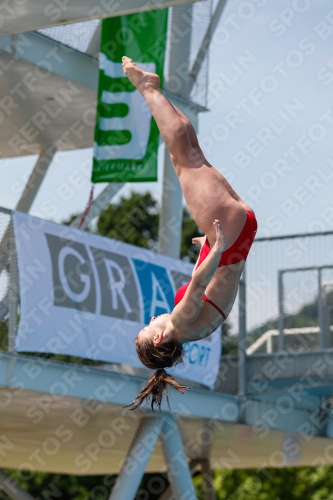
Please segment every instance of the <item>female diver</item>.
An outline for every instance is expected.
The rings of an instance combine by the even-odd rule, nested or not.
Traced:
[[[231,310],[236,297],[238,285],[248,253],[253,242],[257,228],[256,218],[251,208],[236,193],[221,173],[216,170],[205,158],[201,149],[194,129],[187,117],[168,101],[160,91],[160,83],[158,75],[144,72],[134,64],[130,58],[123,56],[123,65],[124,73],[143,96],[150,109],[168,149],[189,210],[198,227],[204,232],[205,237],[195,238],[193,242],[201,247],[200,254],[189,283],[181,287],[177,292],[175,298],[175,306],[171,314],[164,314],[152,318],[149,324],[141,330],[135,340],[138,357],[146,367],[157,370],[146,386],[129,406],[135,409],[145,401],[151,399],[152,410],[155,402],[160,410],[163,393],[167,393],[167,383],[183,393],[186,387],[180,385],[163,369],[181,363],[183,354],[183,343],[201,339],[211,334],[227,317]]]

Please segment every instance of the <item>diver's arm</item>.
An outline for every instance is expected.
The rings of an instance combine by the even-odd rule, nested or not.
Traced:
[[[172,320],[175,326],[188,325],[194,323],[200,314],[202,306],[202,297],[208,284],[212,278],[218,266],[223,251],[226,245],[225,237],[221,225],[219,221],[214,221],[214,224],[216,232],[216,241],[208,255],[199,267],[193,272],[192,279],[188,286],[185,294],[182,300],[176,306],[172,313]]]
[[[212,278],[217,268],[226,245],[226,240],[219,220],[215,220],[214,223],[216,234],[216,241],[208,255],[198,268],[193,271],[192,278],[192,283],[197,287],[203,288],[205,289]]]

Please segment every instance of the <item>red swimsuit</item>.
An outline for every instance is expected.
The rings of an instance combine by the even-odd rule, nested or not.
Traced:
[[[257,229],[257,222],[253,213],[249,211],[246,211],[247,215],[247,219],[243,228],[239,236],[233,245],[227,250],[222,253],[218,267],[235,264],[246,259],[253,242]],[[200,252],[196,267],[197,269],[208,255],[211,249],[207,236]],[[177,305],[183,298],[191,280],[189,282],[178,289],[175,295],[175,305]],[[221,309],[204,294],[202,300],[211,304],[221,315],[224,321],[227,317]]]

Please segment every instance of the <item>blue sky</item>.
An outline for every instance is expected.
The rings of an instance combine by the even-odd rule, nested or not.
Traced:
[[[333,24],[332,5],[329,1],[309,1],[243,2],[229,2],[213,39],[211,48],[210,87],[209,94],[212,112],[201,117],[200,131],[210,145],[210,160],[219,167],[243,198],[252,205],[257,214],[262,234],[287,234],[333,228],[333,219],[328,217],[332,200],[333,173],[332,152],[333,125],[332,78],[332,56]],[[242,65],[238,55],[247,55],[247,62]],[[294,103],[294,112],[289,106]],[[330,156],[331,164],[326,162]]]
[[[271,2],[265,0],[229,1],[211,42],[208,98],[209,112],[201,114],[199,120],[199,137],[209,161],[226,176],[239,194],[256,210],[261,236],[332,229],[333,223],[332,212],[333,160],[333,103],[332,99],[333,79],[333,18],[331,2],[327,0],[282,0]],[[58,153],[31,209],[31,214],[58,221],[68,218],[71,214],[83,210],[89,194],[92,150],[90,148],[66,153]],[[14,208],[36,160],[35,156],[0,161],[2,182],[0,188],[1,205]],[[159,200],[161,195],[162,152],[159,164],[159,183],[128,184],[119,194],[128,194],[131,190],[142,191],[150,190]],[[103,189],[104,185],[96,185],[96,195]]]

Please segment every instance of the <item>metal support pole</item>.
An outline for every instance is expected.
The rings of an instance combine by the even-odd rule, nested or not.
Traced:
[[[16,206],[16,210],[23,212],[28,213],[32,205],[42,183],[46,175],[48,169],[57,150],[57,146],[53,144],[46,149],[42,151],[33,170],[27,183],[23,193],[19,201]]]
[[[112,490],[109,500],[133,500],[135,497],[148,462],[153,451],[164,421],[163,417],[146,417],[141,420],[140,424],[120,473]]]
[[[278,325],[279,333],[278,344],[278,348],[279,352],[284,351],[284,317],[283,296],[283,271],[279,271],[278,274],[278,298],[279,314]]]
[[[164,160],[164,171],[163,186],[162,205],[159,226],[159,241],[158,252],[165,255],[178,259],[180,256],[181,241],[182,225],[182,193],[180,185],[171,160],[169,152],[165,145]]]
[[[174,496],[178,500],[196,500],[195,492],[183,445],[177,424],[174,418],[169,415],[165,417],[165,419],[161,434],[163,451],[168,469],[168,475]]]
[[[182,225],[182,191],[167,149],[165,146],[164,159],[164,168],[163,193],[161,207],[161,214],[159,224],[159,237],[158,252],[165,255],[175,258],[179,258],[180,256]],[[179,91],[178,87],[181,74],[181,97],[186,99],[189,94],[190,85],[189,68],[189,63],[191,36],[192,4],[173,6],[172,13],[171,38],[170,45],[170,61],[168,74],[165,84],[165,89],[176,94],[175,90]],[[177,89],[172,88],[175,77],[177,81]],[[187,36],[179,37],[177,33],[188,33]]]
[[[245,266],[239,283],[239,325],[238,348],[238,395],[244,396],[246,392],[246,362],[247,358],[246,349],[247,340],[246,335],[246,293],[245,270]]]
[[[9,309],[8,338],[8,353],[15,353],[15,343],[17,328],[18,300],[18,274],[17,259],[14,230],[13,224],[11,221],[10,228],[11,233],[10,252],[10,262],[9,285],[8,297]]]
[[[331,307],[327,305],[326,298],[324,295],[323,299],[323,303],[324,329],[324,349],[328,349],[330,346],[330,321]]]
[[[158,500],[173,500],[174,498],[173,492],[170,485],[167,488],[159,498]],[[196,470],[198,466],[198,460],[194,459],[189,462],[189,468],[191,476],[193,476],[193,475]]]
[[[210,466],[209,458],[205,459],[202,459],[201,463],[202,469],[203,489],[204,495],[204,499],[207,500],[216,500],[216,497],[213,485],[213,477],[212,472]]]
[[[4,491],[11,499],[16,500],[34,500],[32,496],[26,491],[21,488],[11,477],[6,475],[1,469],[0,471],[0,490]]]
[[[330,324],[331,316],[333,308],[332,306],[328,306],[327,304],[326,309],[326,317],[325,315],[326,323],[326,328],[327,335],[326,340],[327,344],[326,346],[328,349],[331,348],[331,341]]]
[[[97,217],[104,208],[107,207],[112,199],[124,185],[124,183],[110,183],[99,195],[94,201],[91,206],[89,211],[80,229],[84,230],[95,217]],[[71,222],[70,226],[74,227],[78,227],[81,220],[82,214],[81,214]]]
[[[324,350],[325,346],[325,326],[324,309],[323,296],[322,277],[321,270],[319,267],[318,272],[318,312],[319,334],[319,348]]]
[[[175,6],[173,6],[172,11],[170,45],[169,69],[165,84],[165,89],[178,95],[185,99],[189,97],[191,86],[191,78],[189,74],[190,69],[189,65],[191,50],[192,20],[193,5],[191,3]],[[182,32],[182,36],[178,35]]]

